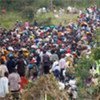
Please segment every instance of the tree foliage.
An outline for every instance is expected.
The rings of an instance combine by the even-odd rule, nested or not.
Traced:
[[[82,80],[86,79],[89,75],[89,70],[92,65],[92,63],[91,59],[87,59],[84,57],[85,58],[81,58],[78,62],[77,66],[75,70],[76,76],[80,77]]]
[[[16,10],[20,10],[21,8],[21,10],[26,6],[34,6],[34,8],[47,7],[48,9],[51,5],[51,1],[52,3],[52,4],[56,6],[57,7],[63,7],[72,6],[81,7],[85,7],[96,4],[96,5],[100,6],[99,0],[96,0],[94,3],[94,0],[0,0],[0,8],[3,9],[1,8],[6,8],[8,10],[12,9]]]
[[[93,50],[93,59],[96,60],[100,60],[100,47],[96,48]]]
[[[26,7],[25,8],[22,12],[23,12],[23,13],[22,17],[25,18],[29,18],[27,19],[32,20],[34,17],[35,9],[31,8],[33,7],[28,6]]]

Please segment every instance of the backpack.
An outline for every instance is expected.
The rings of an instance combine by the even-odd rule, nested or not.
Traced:
[[[43,63],[48,63],[50,60],[48,55],[46,54],[44,55],[43,56]]]
[[[34,68],[33,67],[33,64],[29,64],[28,67],[30,69]]]

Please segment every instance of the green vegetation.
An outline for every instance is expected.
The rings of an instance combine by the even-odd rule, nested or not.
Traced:
[[[14,27],[13,26],[17,19],[18,20],[23,20],[20,13],[13,12],[9,12],[3,15],[0,15],[0,26],[8,28]]]
[[[33,83],[29,83],[28,87],[27,87],[25,92],[23,92],[22,96],[22,100],[68,100],[68,93],[67,95],[66,91],[60,91],[58,86],[58,82],[56,81],[54,76],[52,74],[50,75],[46,75],[42,76],[39,78],[38,79],[38,80]]]
[[[3,26],[7,28],[11,28],[15,22],[16,20],[27,21],[25,20],[30,20],[31,23],[35,18],[40,24],[47,24],[45,25],[51,24],[55,25],[60,23],[62,22],[63,24],[66,19],[66,22],[70,22],[70,20],[75,21],[77,19],[77,15],[73,15],[67,14],[62,15],[59,19],[55,18],[52,12],[45,14],[40,15],[36,15],[36,10],[41,7],[52,8],[50,7],[54,8],[54,7],[58,9],[58,8],[62,7],[60,8],[65,8],[65,9],[69,6],[73,6],[79,8],[83,8],[81,9],[88,7],[92,5],[98,5],[98,7],[100,7],[100,3],[99,0],[0,0],[0,22],[1,26]],[[2,10],[4,10],[7,12],[4,14],[2,14]]]
[[[91,57],[88,59],[84,57],[80,59],[77,63],[77,65],[75,69],[75,73],[74,73],[77,78],[78,92],[78,100],[80,100],[81,97],[81,100],[86,100],[84,99],[89,100],[87,99],[91,100],[95,100],[93,99],[99,100],[95,98],[98,98],[100,91],[100,76],[96,75],[95,76],[98,80],[98,85],[94,84],[92,84],[89,86],[86,85],[86,80],[88,80],[91,76],[90,71],[89,71],[91,66],[93,66],[94,62],[98,60],[100,60],[100,48],[98,47],[99,48],[95,48],[92,52],[93,56],[92,54]]]
[[[77,18],[78,15],[76,14],[72,16],[71,14],[64,14],[58,18],[55,18],[54,14],[52,12],[44,14],[36,15],[36,17],[35,17],[37,21],[41,22],[42,20],[42,23],[45,19],[49,19],[50,18],[52,20],[48,20],[52,22],[48,23],[52,25],[53,24],[54,25],[58,25],[60,23],[65,24],[64,22],[66,19],[66,25],[68,22],[73,21],[75,22]],[[41,16],[41,17],[40,18],[40,16]],[[45,24],[45,23],[44,22],[44,24]]]
[[[34,8],[39,8],[44,6],[45,7],[50,7],[52,3],[54,5],[52,6],[59,7],[66,7],[70,5],[70,6],[83,7],[87,7],[92,5],[96,5],[95,4],[99,6],[100,6],[100,4],[99,0],[0,0],[0,3],[1,7],[0,5],[1,8],[5,8],[9,10],[12,9],[17,10],[21,10],[25,8],[27,6],[34,6]]]
[[[62,23],[64,25],[71,21],[76,21],[77,19],[78,14],[77,16],[77,14],[73,15],[69,14],[65,14],[62,16],[58,18],[55,18],[54,14],[51,12],[43,14],[35,15],[33,16],[35,17],[29,20],[26,16],[27,16],[26,13],[23,17],[21,13],[15,12],[8,12],[8,13],[1,15],[0,16],[0,26],[2,26],[8,28],[12,28],[14,24],[16,21],[17,20],[24,22],[28,20],[29,21],[32,23],[34,20],[34,19],[38,20],[36,21],[42,25],[44,24],[45,25],[59,25],[57,24]]]
[[[77,18],[78,15],[76,14],[73,15],[69,14],[64,14],[58,18],[55,18],[55,17],[51,10],[49,13],[44,14],[40,14],[36,15],[36,10],[41,7],[45,7],[43,6],[50,8],[51,5],[50,0],[4,0],[0,0],[0,26],[2,26],[6,28],[12,28],[17,20],[24,22],[28,20],[29,21],[32,23],[35,21],[33,20],[37,20],[37,22],[41,25],[57,25],[60,23],[62,23],[64,25],[71,21],[76,22]],[[100,47],[99,47],[92,51],[93,55],[91,55],[90,59],[83,58],[78,61],[77,63],[78,63],[74,73],[78,80],[78,84],[79,100],[84,100],[85,97],[90,97],[89,99],[93,100],[90,98],[92,97],[99,94],[100,92],[100,84],[95,87],[94,86],[88,87],[90,88],[85,87],[84,80],[90,75],[89,70],[89,69],[95,60],[99,60],[100,58]],[[70,5],[71,6],[73,6],[81,8],[85,8],[87,7],[95,4],[99,6],[100,8],[100,0],[53,0],[53,6],[59,9],[59,7],[63,7],[65,8]],[[39,91],[40,95],[40,97],[43,92],[40,91],[42,87],[42,91],[43,89],[45,79],[41,79],[38,83],[39,86],[42,86],[37,89],[37,84],[36,83],[34,87],[33,84],[29,84],[27,88],[29,88],[30,89],[33,85],[33,87],[29,93],[24,93],[26,94],[24,98],[26,98],[28,94],[29,98],[28,99],[34,96],[35,98],[38,94]],[[96,42],[100,44],[100,29],[97,29],[96,32],[96,36],[94,40]],[[52,92],[48,91],[47,91],[50,97],[47,98],[50,98],[53,91],[55,93],[55,92],[53,89],[56,87],[51,87],[54,85],[50,85],[50,88],[52,88]],[[56,92],[57,90],[58,94],[53,94],[55,98],[57,95],[58,97],[59,92],[57,87]],[[6,13],[4,14],[1,13],[2,9],[5,9],[6,11]],[[31,95],[31,91],[35,93],[37,93],[32,95]],[[40,84],[39,83],[43,83],[42,85]],[[53,84],[55,83],[51,83],[49,84]],[[47,80],[48,78],[48,77],[46,78]],[[44,82],[42,82],[40,81],[44,81]],[[60,95],[64,95],[62,94],[60,94]],[[47,87],[49,88],[48,85]],[[48,81],[50,82],[52,81]]]

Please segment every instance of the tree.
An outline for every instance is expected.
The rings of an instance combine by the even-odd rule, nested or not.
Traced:
[[[35,9],[31,8],[33,7],[28,6],[26,7],[25,8],[22,12],[24,14],[22,16],[25,18],[29,18],[27,19],[32,20],[34,17]]]

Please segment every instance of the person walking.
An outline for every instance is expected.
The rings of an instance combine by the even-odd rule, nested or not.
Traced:
[[[21,80],[20,76],[17,72],[16,69],[13,69],[13,72],[11,74],[10,73],[8,77],[9,81],[9,86],[11,94],[12,94],[13,100],[19,100],[20,88],[20,84]]]
[[[59,66],[61,70],[60,75],[60,80],[63,81],[64,79],[63,72],[65,68],[66,64],[65,58],[64,57],[64,53],[63,55],[62,53],[61,58],[59,61]]]
[[[42,61],[43,65],[44,74],[48,74],[50,69],[50,58],[46,53],[46,51],[42,52],[44,53],[43,56],[43,63]]]
[[[0,100],[6,100],[7,93],[8,95],[9,93],[9,88],[8,84],[9,82],[7,77],[5,77],[9,74],[6,72],[5,71],[4,76],[2,76],[2,72],[3,73],[1,69],[0,72]]]
[[[1,59],[0,62],[1,63],[0,66],[0,70],[2,70],[2,76],[4,76],[5,72],[8,72],[8,69],[3,59]]]

